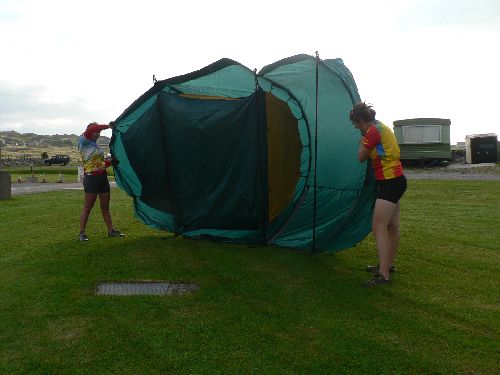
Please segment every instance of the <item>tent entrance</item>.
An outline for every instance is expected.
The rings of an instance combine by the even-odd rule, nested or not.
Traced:
[[[160,96],[160,116],[163,129],[162,143],[170,182],[173,205],[172,210],[179,233],[200,229],[256,230],[262,227],[262,203],[265,199],[266,182],[262,179],[263,171],[262,157],[265,133],[264,132],[265,122],[259,117],[259,113],[266,113],[256,94],[240,100],[209,99],[191,98],[163,92]]]
[[[201,229],[234,230],[257,230],[265,232],[267,227],[292,200],[300,174],[300,160],[302,147],[296,121],[287,104],[269,93],[257,91],[252,95],[241,99],[159,92],[155,105],[133,124],[122,139],[132,162],[132,167],[142,183],[141,201],[153,208],[174,215],[177,232],[182,233]]]
[[[271,222],[291,203],[299,180],[301,175],[300,170],[302,146],[297,121],[287,104],[270,93],[266,93],[266,108],[268,160],[269,207],[269,222]]]

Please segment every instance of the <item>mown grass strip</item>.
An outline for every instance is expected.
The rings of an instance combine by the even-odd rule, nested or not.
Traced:
[[[126,238],[108,239],[97,206],[92,213],[88,229],[89,243],[77,243],[78,217],[83,198],[81,192],[58,192],[19,196],[0,204],[0,373],[173,373],[177,374],[210,373],[321,374],[342,373],[359,374],[390,373],[439,374],[496,373],[498,365],[499,319],[498,296],[500,251],[500,183],[496,181],[409,181],[409,189],[402,202],[402,237],[397,272],[392,286],[365,290],[360,284],[368,277],[363,268],[376,259],[373,237],[369,235],[359,246],[337,253],[312,256],[304,252],[281,248],[218,243],[177,238],[147,228],[133,217],[131,200],[118,190],[112,192],[112,213],[117,228],[128,234]],[[194,294],[178,296],[96,296],[95,287],[100,281],[132,281],[161,280],[196,284],[200,289]]]

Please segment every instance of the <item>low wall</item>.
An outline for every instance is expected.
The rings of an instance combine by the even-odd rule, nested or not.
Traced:
[[[3,157],[0,161],[0,168],[24,167],[37,166],[41,166],[45,165],[44,160],[45,159],[40,158],[24,159],[26,158],[18,159],[3,159]]]

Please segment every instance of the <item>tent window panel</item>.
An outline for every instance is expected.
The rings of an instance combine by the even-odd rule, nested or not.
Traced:
[[[438,125],[434,126],[403,126],[403,143],[441,143],[441,126]]]

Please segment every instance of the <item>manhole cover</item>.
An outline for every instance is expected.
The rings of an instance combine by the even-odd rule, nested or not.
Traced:
[[[166,282],[106,282],[98,284],[96,293],[99,295],[175,295],[192,293],[198,289],[197,284],[170,283]]]

